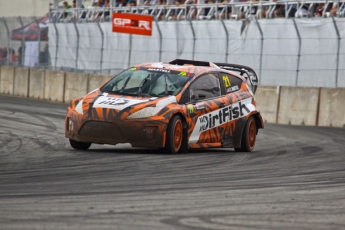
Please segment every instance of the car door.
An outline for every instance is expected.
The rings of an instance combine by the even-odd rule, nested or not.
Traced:
[[[216,73],[207,73],[195,79],[190,85],[188,89],[185,93],[188,94],[189,100],[186,104],[187,108],[187,116],[189,144],[204,143],[213,143],[221,141],[221,132],[222,119],[219,114],[219,109],[225,106],[224,99],[222,95],[222,86],[220,82],[219,75]]]
[[[223,108],[222,113],[224,118],[223,120],[228,124],[224,127],[223,138],[222,142],[224,147],[233,147],[233,144],[240,141],[242,135],[242,131],[246,121],[245,116],[253,110],[252,102],[252,98],[247,90],[241,90],[242,84],[245,84],[241,78],[232,75],[228,73],[221,72],[220,75],[221,83],[225,89],[224,102],[225,106]]]

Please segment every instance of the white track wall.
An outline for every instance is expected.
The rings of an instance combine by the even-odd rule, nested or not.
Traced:
[[[345,87],[345,18],[303,18],[299,19],[279,19],[251,21],[218,20],[208,21],[161,21],[153,23],[153,36],[144,36],[113,33],[110,22],[98,23],[58,23],[49,25],[49,48],[53,67],[74,70],[99,70],[105,72],[105,70],[115,70],[111,74],[138,63],[160,61],[170,61],[178,58],[231,63],[247,65],[255,69],[262,85],[300,86],[333,87]]]

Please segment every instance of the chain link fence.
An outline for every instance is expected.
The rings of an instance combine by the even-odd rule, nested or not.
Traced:
[[[153,32],[152,37],[116,33],[112,33],[109,15],[120,9],[112,8],[107,18],[99,15],[100,11],[105,14],[106,10],[99,11],[95,9],[57,10],[51,13],[45,22],[42,18],[25,18],[21,17],[9,18],[3,18],[0,22],[0,52],[8,54],[0,59],[2,65],[12,65],[54,69],[75,72],[110,74],[115,74],[125,68],[138,63],[156,61],[170,61],[178,58],[231,63],[248,65],[255,69],[260,77],[260,83],[264,85],[273,85],[339,87],[345,87],[345,71],[343,63],[345,63],[345,18],[340,15],[336,17],[327,17],[326,10],[323,17],[305,17],[299,18],[289,17],[286,10],[286,17],[280,18],[271,18],[274,11],[270,10],[266,18],[260,18],[258,8],[254,16],[250,12],[255,5],[247,3],[247,9],[243,8],[245,3],[240,3],[238,7],[246,16],[240,20],[237,12],[236,17],[218,17],[217,9],[228,10],[215,4],[213,14],[206,13],[211,17],[189,18],[185,6],[180,7],[182,14],[175,8],[174,13],[184,20],[168,20],[169,11],[160,11],[158,7],[154,8],[151,12],[162,12],[154,15]],[[47,39],[40,28],[46,27]],[[72,12],[79,17],[73,17],[65,15]],[[98,21],[90,14],[98,13]],[[27,31],[31,32],[31,38],[26,38]],[[197,5],[200,9],[205,10],[205,5]],[[144,10],[150,9],[145,6]],[[86,16],[90,19],[85,21]],[[160,16],[164,12],[164,17]]]

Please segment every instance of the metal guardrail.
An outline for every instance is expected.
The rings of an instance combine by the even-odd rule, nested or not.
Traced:
[[[76,22],[78,23],[99,21],[97,22],[110,21],[113,12],[119,12],[141,14],[152,15],[155,20],[188,20],[235,19],[242,19],[254,17],[259,19],[264,18],[276,18],[275,12],[280,11],[280,17],[313,17],[317,16],[322,17],[345,17],[345,0],[331,1],[324,0],[294,1],[263,1],[254,1],[227,3],[197,4],[171,5],[162,5],[148,6],[144,5],[106,8],[85,8],[63,9],[51,9],[50,14],[51,22]],[[321,12],[316,12],[320,4],[324,5]],[[333,8],[337,10],[333,12]],[[299,13],[295,15],[296,11]]]

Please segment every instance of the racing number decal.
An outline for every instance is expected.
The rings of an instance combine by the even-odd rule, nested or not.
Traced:
[[[230,81],[228,77],[229,76],[224,75],[223,77],[222,75],[222,78],[224,82],[226,88],[230,87],[231,85]]]

